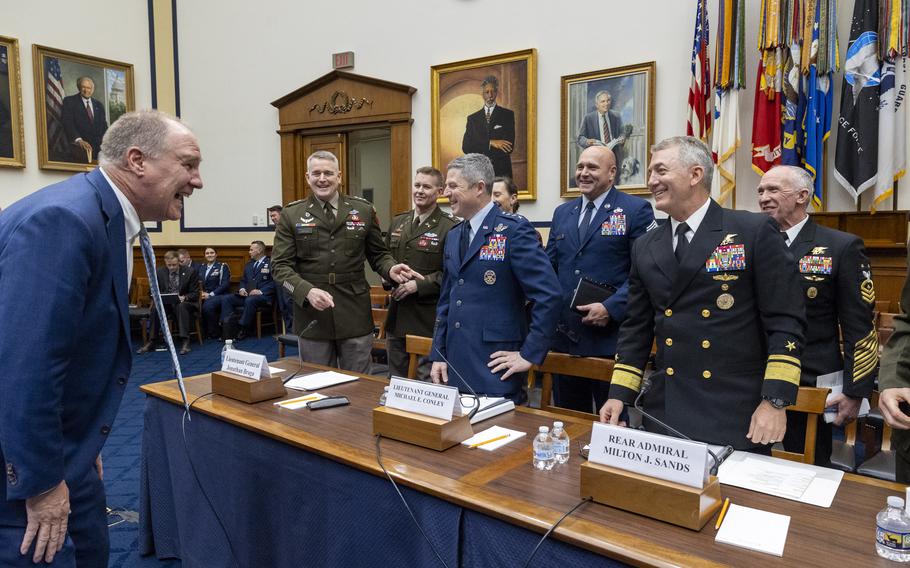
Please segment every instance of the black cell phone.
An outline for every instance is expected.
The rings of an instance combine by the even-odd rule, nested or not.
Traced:
[[[348,398],[344,396],[336,396],[334,397],[329,397],[307,403],[307,407],[311,410],[315,410],[351,404]]]

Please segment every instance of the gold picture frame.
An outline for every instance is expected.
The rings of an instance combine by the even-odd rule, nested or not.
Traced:
[[[525,50],[432,66],[431,71],[431,127],[432,163],[444,173],[447,164],[456,157],[465,153],[474,152],[487,154],[493,162],[496,175],[510,175],[519,187],[518,198],[523,201],[536,199],[536,101],[537,49]],[[489,118],[485,118],[483,88],[488,85],[495,88],[495,106]],[[493,138],[498,133],[502,138]]]
[[[22,104],[19,45],[17,39],[0,35],[0,167],[25,168],[23,117]]]
[[[644,63],[565,76],[561,77],[561,166],[560,171],[561,197],[572,198],[579,195],[574,178],[575,165],[583,148],[592,145],[611,145],[617,157],[616,188],[631,194],[647,194],[647,171],[651,146],[654,142],[655,77],[656,65],[654,61]],[[609,119],[603,124],[604,108]]]
[[[121,115],[135,109],[133,66],[127,63],[56,49],[34,44],[33,53],[39,167],[47,170],[88,171],[96,168],[101,139],[108,126]],[[87,88],[80,95],[81,86]]]

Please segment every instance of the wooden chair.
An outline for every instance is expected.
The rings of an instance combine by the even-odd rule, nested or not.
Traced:
[[[595,420],[599,417],[595,414],[556,407],[550,404],[553,385],[553,375],[558,374],[592,379],[608,383],[611,381],[614,363],[612,359],[589,357],[579,357],[561,353],[549,352],[545,360],[541,365],[533,367],[528,375],[542,374],[542,387],[540,407],[542,410],[584,419]]]
[[[855,420],[844,427],[845,436],[845,440],[833,440],[832,443],[831,467],[850,473],[856,472],[855,445],[859,420]]]
[[[136,321],[139,325],[143,345],[148,341],[148,326],[150,315],[150,306],[151,302],[150,291],[150,287],[148,278],[136,277],[133,285],[130,291],[130,299],[129,316],[131,322]]]
[[[387,308],[390,304],[391,298],[390,293],[381,286],[372,285],[370,289],[371,304],[373,308]]]
[[[875,454],[870,458],[866,460],[857,468],[856,473],[863,475],[894,482],[896,479],[896,467],[895,454],[891,447],[891,442],[892,428],[888,425],[886,421],[882,420],[883,425],[882,432],[882,438],[880,451]],[[878,408],[879,404],[879,393],[874,390],[870,403],[873,408]]]
[[[373,354],[374,360],[379,357],[385,356],[386,352],[386,332],[385,328],[388,313],[388,309],[380,308],[372,308],[372,315],[374,326]]]
[[[257,335],[257,339],[261,339],[263,326],[272,326],[276,334],[279,334],[279,322],[281,319],[278,310],[277,301],[273,299],[273,301],[268,305],[259,307],[256,312],[256,323],[255,321]],[[271,313],[271,319],[264,322],[262,317],[263,313]]]
[[[790,452],[785,450],[779,445],[775,445],[772,449],[772,456],[788,460],[809,464],[815,464],[815,450],[817,435],[817,422],[818,416],[823,414],[826,406],[826,401],[831,389],[800,386],[798,393],[796,403],[787,408],[787,412],[798,412],[807,414],[806,430],[803,453]]]
[[[411,379],[415,379],[417,375],[418,363],[419,356],[429,356],[432,346],[432,338],[407,334],[406,337],[406,351],[409,356],[409,362],[407,374],[407,378]]]

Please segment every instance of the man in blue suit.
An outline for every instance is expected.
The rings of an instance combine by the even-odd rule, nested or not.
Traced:
[[[7,479],[0,486],[0,564],[4,566],[29,566],[42,560],[54,566],[107,567],[109,548],[100,452],[114,420],[131,368],[128,307],[128,288],[132,266],[132,245],[144,221],[179,219],[184,198],[203,185],[198,168],[201,157],[196,137],[182,123],[155,110],[124,114],[103,138],[100,169],[80,174],[36,192],[13,204],[0,215],[0,456]],[[80,330],[92,332],[92,341],[83,341]]]
[[[444,273],[433,340],[431,378],[436,383],[450,381],[448,363],[479,394],[521,399],[521,374],[545,360],[556,324],[560,307],[559,282],[529,222],[521,216],[503,212],[491,199],[494,171],[490,159],[481,154],[467,154],[449,163],[445,192],[450,201],[453,213],[465,220],[450,231],[444,246]],[[528,323],[525,313],[526,300],[533,302]]]
[[[581,197],[560,205],[554,213],[546,252],[559,279],[562,292],[563,308],[553,345],[553,350],[580,356],[614,357],[619,325],[625,318],[632,245],[637,238],[656,225],[651,205],[641,198],[623,193],[613,186],[617,170],[613,152],[602,146],[591,146],[582,152],[577,164],[575,178]],[[591,413],[608,399],[609,383],[584,378],[559,376],[555,379],[554,398],[557,406]],[[577,313],[570,305],[576,287],[583,276],[611,287],[616,291],[606,300],[579,306]]]
[[[256,310],[260,307],[271,303],[275,297],[275,285],[271,272],[271,259],[265,255],[266,247],[265,243],[259,239],[251,243],[249,253],[251,259],[245,267],[238,291],[234,294],[222,297],[221,315],[222,325],[228,319],[235,308],[242,306],[243,310],[239,323],[240,331],[237,339],[242,340],[246,338],[255,319]]]

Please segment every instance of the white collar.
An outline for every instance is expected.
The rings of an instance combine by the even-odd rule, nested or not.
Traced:
[[[810,217],[807,215],[803,220],[791,227],[785,231],[788,241],[788,246],[792,246],[796,238]]]
[[[703,220],[712,201],[712,199],[708,198],[703,205],[689,216],[685,221],[693,234],[696,233],[698,228]],[[671,226],[672,234],[675,235],[677,227],[683,222],[681,221],[677,221],[671,217]]]
[[[612,190],[612,185],[610,189],[609,189],[593,200],[594,206],[594,212],[600,209],[604,203],[606,199],[610,194]],[[586,195],[582,195],[581,211],[582,216],[588,202],[590,201]]]
[[[484,107],[484,111],[487,113],[492,113],[495,109],[497,105],[495,103],[491,106],[487,106],[485,103]]]
[[[108,176],[102,167],[98,167],[99,170],[112,189],[122,208],[124,215],[124,225],[127,240],[131,243],[135,240],[141,229],[141,222],[134,206]]]

